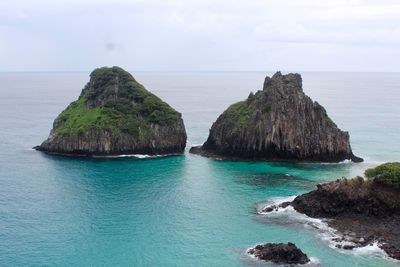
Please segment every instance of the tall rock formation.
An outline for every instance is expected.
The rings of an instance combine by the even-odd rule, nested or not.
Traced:
[[[35,149],[50,153],[74,155],[97,156],[107,156],[123,154],[162,154],[183,153],[187,138],[183,121],[180,113],[175,110],[156,96],[148,91],[140,84],[126,71],[118,67],[107,68],[103,67],[94,70],[90,75],[90,80],[83,89],[78,99],[70,104],[55,120],[49,138]]]
[[[251,95],[246,100],[233,104],[221,114],[211,128],[207,141],[200,147],[193,147],[190,152],[206,156],[239,159],[248,159],[282,161],[327,162],[336,162],[348,159],[358,163],[363,160],[353,155],[349,140],[349,133],[340,130],[327,114],[326,110],[317,102],[313,102],[302,90],[302,80],[299,74],[292,74],[283,75],[277,71],[271,78],[266,76],[263,89]]]

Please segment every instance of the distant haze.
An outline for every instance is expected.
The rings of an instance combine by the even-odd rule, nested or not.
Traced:
[[[13,0],[0,2],[0,71],[88,71],[99,66],[118,65],[130,70],[158,71],[241,71],[266,70],[321,71],[400,71],[400,1],[344,0],[325,1],[305,0],[251,0],[239,1],[231,0],[155,1],[148,0],[114,1],[91,0],[29,1]]]

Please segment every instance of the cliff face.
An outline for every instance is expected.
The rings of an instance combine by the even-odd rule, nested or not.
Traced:
[[[279,71],[271,77],[266,77],[263,90],[250,94],[247,100],[236,103],[223,112],[212,126],[207,140],[202,147],[193,148],[190,152],[211,156],[222,156],[236,158],[274,160],[336,162],[348,159],[358,162],[363,160],[353,155],[350,145],[348,132],[342,132],[328,116],[325,109],[319,104],[311,100],[302,90],[302,80],[300,74],[291,74],[283,75]]]
[[[34,147],[39,150],[51,153],[83,155],[97,155],[102,156],[124,154],[166,154],[183,152],[186,144],[186,134],[184,124],[180,114],[156,96],[148,91],[132,77],[129,73],[118,67],[104,68],[95,69],[90,75],[90,80],[84,88],[78,100],[71,103],[55,120],[49,137],[40,146]]]

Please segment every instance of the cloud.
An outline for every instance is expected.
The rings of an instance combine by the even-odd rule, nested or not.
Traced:
[[[174,0],[170,1],[152,0],[118,0],[114,1],[98,0],[23,1],[16,0],[0,2],[0,71],[36,70],[88,70],[101,65],[121,65],[130,69],[143,70],[272,70],[276,69],[305,70],[337,70],[400,71],[398,47],[400,41],[400,4],[396,1],[341,0],[331,1],[300,0],[296,1],[280,0],[227,1],[195,0],[190,1]]]

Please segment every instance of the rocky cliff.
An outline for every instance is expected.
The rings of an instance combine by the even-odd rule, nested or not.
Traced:
[[[118,67],[107,68],[106,67],[95,69],[90,75],[90,80],[83,89],[78,99],[70,104],[55,120],[49,138],[35,149],[51,153],[93,156],[103,156],[125,154],[162,154],[183,153],[186,143],[186,134],[184,124],[180,114],[166,103],[148,91],[132,77],[129,73]]]
[[[278,71],[271,77],[266,77],[263,88],[255,94],[251,93],[247,99],[232,105],[220,115],[212,126],[207,140],[202,147],[195,147],[191,149],[192,153],[215,157],[222,157],[236,159],[249,159],[295,161],[324,162],[336,162],[348,159],[358,162],[363,160],[353,155],[349,140],[349,133],[340,130],[327,114],[326,110],[317,102],[312,101],[302,90],[302,77],[298,74],[291,74],[283,75]]]

